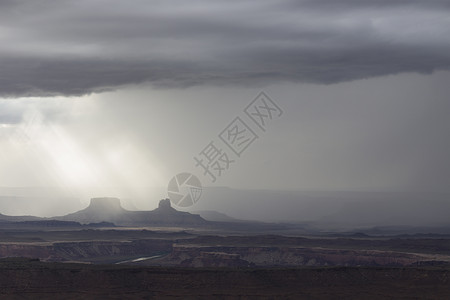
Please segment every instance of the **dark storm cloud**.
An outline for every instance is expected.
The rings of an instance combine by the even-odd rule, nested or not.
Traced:
[[[282,81],[332,83],[404,72],[419,72],[426,73],[450,68],[449,18],[450,8],[447,1],[333,1],[329,0],[279,1],[139,1],[71,1],[1,1],[0,8],[0,96],[79,95],[111,89],[124,85],[147,82],[160,87],[183,87],[202,84],[222,85],[227,84],[256,85]]]
[[[402,8],[417,7],[421,9],[450,9],[450,3],[446,0],[432,0],[430,1],[414,0],[346,0],[334,1],[336,0],[306,0],[300,1],[296,0],[286,1],[288,7],[295,8],[305,8],[312,9],[333,8],[339,10],[350,10],[372,8],[387,8],[389,9],[398,7]]]

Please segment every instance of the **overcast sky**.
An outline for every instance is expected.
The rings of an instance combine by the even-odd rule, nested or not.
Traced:
[[[84,187],[119,187],[129,192],[150,186],[166,186],[171,177],[180,172],[191,172],[197,175],[204,185],[254,189],[450,191],[450,117],[450,2],[443,0],[416,1],[392,0],[317,0],[277,1],[259,0],[221,1],[201,0],[121,1],[79,0],[43,1],[0,0],[0,186],[61,186],[69,189]],[[259,138],[214,183],[195,164],[194,158],[237,116],[245,116],[242,111],[261,91],[265,91],[285,113],[271,121],[265,132],[254,129]]]

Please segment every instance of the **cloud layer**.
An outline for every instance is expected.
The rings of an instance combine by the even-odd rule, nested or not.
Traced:
[[[429,73],[450,68],[450,6],[447,1],[357,1],[353,0],[339,1],[324,0],[282,1],[255,0],[235,1],[126,1],[62,1],[1,1],[0,9],[0,97],[59,95],[80,95],[112,89],[125,85],[147,82],[158,87],[183,87],[197,85],[259,85],[282,81],[332,83],[405,72]]]

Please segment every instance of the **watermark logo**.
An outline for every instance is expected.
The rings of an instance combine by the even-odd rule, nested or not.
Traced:
[[[244,110],[245,114],[263,131],[266,131],[267,127],[272,120],[281,116],[283,112],[279,106],[270,98],[263,92],[261,92]]]
[[[270,98],[262,91],[253,101],[249,103],[241,113],[234,117],[232,121],[193,158],[195,162],[195,167],[201,169],[202,175],[213,183],[227,171],[229,170],[231,166],[239,160],[245,151],[258,139],[265,133],[271,122],[283,115],[283,110]],[[191,206],[197,202],[201,195],[201,184],[199,179],[190,173],[181,173],[174,177],[169,183],[169,197],[172,203],[178,206],[185,207]],[[183,184],[188,184],[183,193],[179,188],[183,188]]]
[[[200,198],[202,191],[202,186],[200,181],[195,175],[188,173],[180,173],[171,179],[168,185],[168,195],[172,203],[180,207],[187,207],[191,206],[197,202]]]
[[[240,117],[236,117],[219,135],[219,137],[236,155],[240,157],[243,152],[259,137]]]

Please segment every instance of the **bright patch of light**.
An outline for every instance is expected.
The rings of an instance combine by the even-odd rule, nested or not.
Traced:
[[[138,139],[133,139],[125,134],[109,128],[110,124],[115,124],[113,120],[99,118],[100,114],[96,105],[96,95],[78,98],[46,99],[27,98],[15,100],[10,106],[16,111],[22,111],[22,122],[15,124],[1,124],[0,129],[0,186],[12,185],[17,186],[59,186],[71,189],[83,190],[108,187],[110,191],[124,191],[129,195],[142,187],[160,185],[165,184],[156,166],[156,161],[149,150],[141,146]],[[100,129],[92,127],[93,119]],[[86,195],[89,197],[106,195]],[[108,194],[112,196],[120,196],[116,194]]]

